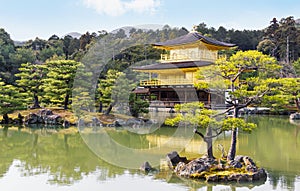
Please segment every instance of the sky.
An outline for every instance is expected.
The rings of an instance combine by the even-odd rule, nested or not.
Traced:
[[[279,20],[293,15],[295,19],[300,18],[300,0],[200,0],[99,0],[0,0],[0,28],[4,28],[10,35],[13,40],[18,40],[22,41],[37,38],[47,39],[54,34],[62,36],[70,32],[77,32],[81,33],[90,32],[96,32],[102,30],[110,31],[125,26],[132,26],[148,24],[158,24],[163,25],[167,24],[172,27],[184,27],[190,31],[193,26],[204,22],[207,26],[217,28],[222,26],[228,29],[235,29],[239,30],[248,29],[253,30],[258,29],[262,29],[268,26],[271,20],[275,17]]]

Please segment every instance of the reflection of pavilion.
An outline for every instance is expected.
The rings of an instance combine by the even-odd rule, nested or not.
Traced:
[[[152,101],[156,100],[158,102],[153,102],[155,106],[162,107],[173,108],[175,104],[197,101],[203,102],[207,105],[216,104],[225,104],[224,96],[214,96],[212,94],[205,91],[196,89],[194,85],[197,81],[197,72],[203,67],[211,65],[220,57],[218,53],[219,50],[230,49],[236,45],[218,41],[204,36],[194,31],[175,39],[153,44],[155,48],[166,50],[167,54],[162,54],[160,62],[155,64],[134,68],[135,71],[144,72],[149,74],[149,79],[141,81],[140,84],[141,88],[137,88],[134,93],[141,95]]]

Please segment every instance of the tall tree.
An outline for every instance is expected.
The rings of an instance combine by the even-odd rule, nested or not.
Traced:
[[[30,107],[32,108],[41,108],[40,104],[39,97],[42,96],[43,92],[42,88],[41,88],[44,77],[45,79],[46,73],[45,68],[43,65],[28,63],[23,63],[19,69],[20,73],[19,73],[15,75],[20,78],[20,79],[16,81],[17,85],[20,89],[20,93],[22,93],[26,99],[27,103],[32,103],[33,101],[33,105]]]
[[[48,71],[46,78],[43,81],[43,86],[45,93],[45,99],[49,100],[51,104],[52,103],[62,105],[64,109],[68,109],[68,107],[71,101],[71,94],[74,80],[78,67],[82,67],[82,64],[78,62],[70,60],[57,60],[55,61],[49,61],[45,63],[45,65]]]
[[[121,85],[117,83],[119,81],[120,83],[120,78],[124,78],[125,74],[121,72],[119,72],[115,70],[109,70],[106,75],[106,78],[104,79],[100,79],[99,83],[98,90],[101,96],[100,99],[100,104],[101,108],[102,106],[106,107],[105,115],[106,113],[106,115],[110,114],[110,113],[119,100],[122,93],[122,89]],[[121,90],[121,92],[118,92],[118,90]],[[102,109],[100,109],[100,112],[102,112]]]

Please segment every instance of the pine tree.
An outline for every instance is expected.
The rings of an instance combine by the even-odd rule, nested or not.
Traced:
[[[45,72],[45,68],[41,65],[29,63],[25,63],[21,65],[21,68],[19,68],[20,73],[16,74],[16,76],[20,78],[20,79],[16,81],[17,85],[20,89],[20,93],[22,93],[23,94],[25,98],[25,102],[29,104],[33,102],[33,104],[30,108],[41,108],[39,98],[42,96],[43,92],[42,88],[41,88],[43,80],[46,74]]]
[[[11,112],[15,110],[22,109],[26,108],[26,107],[20,94],[19,93],[18,89],[15,86],[6,84],[0,78],[0,93],[1,91],[0,98],[0,113],[2,114],[6,114]]]
[[[71,96],[74,79],[76,75],[76,72],[78,68],[84,66],[80,63],[75,61],[69,60],[58,60],[54,61],[49,61],[45,63],[45,65],[48,71],[46,78],[42,81],[44,82],[43,86],[45,94],[45,99],[46,99],[51,103],[57,105],[63,106],[64,109],[68,109],[68,107],[71,102]]]

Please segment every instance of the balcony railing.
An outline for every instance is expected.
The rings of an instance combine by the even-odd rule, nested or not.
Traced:
[[[163,63],[172,62],[191,61],[205,61],[214,62],[219,58],[224,57],[224,55],[220,55],[213,53],[206,53],[208,54],[198,55],[193,55],[187,56],[189,55],[180,54],[172,55],[172,56],[169,54],[161,54],[161,60],[159,60]]]
[[[167,79],[165,80],[144,80],[140,81],[140,86],[154,86],[171,85],[193,85],[194,83],[194,81],[193,80],[183,79]]]

